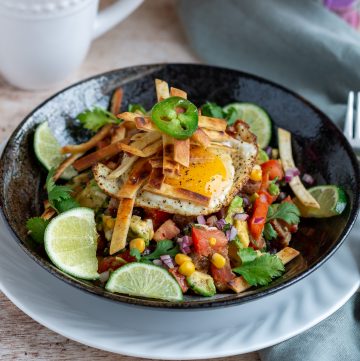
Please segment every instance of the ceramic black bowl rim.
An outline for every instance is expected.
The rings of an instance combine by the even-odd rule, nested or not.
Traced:
[[[246,302],[253,301],[272,294],[284,289],[301,280],[313,272],[328,260],[338,249],[342,244],[349,233],[355,222],[359,211],[360,195],[360,172],[357,158],[351,146],[343,134],[329,118],[314,105],[293,91],[281,85],[258,76],[234,69],[200,64],[184,63],[157,63],[159,64],[142,65],[132,66],[113,70],[92,76],[66,87],[44,101],[25,117],[11,135],[6,144],[1,155],[0,162],[1,164],[7,148],[23,125],[35,112],[58,95],[72,88],[89,81],[121,71],[147,66],[156,69],[169,66],[195,67],[212,68],[234,72],[240,76],[262,82],[278,88],[288,93],[302,101],[316,113],[323,118],[327,126],[336,132],[339,136],[350,158],[356,177],[358,186],[354,191],[354,203],[347,222],[335,245],[322,255],[318,261],[311,266],[294,277],[272,287],[267,288],[256,293],[236,298],[236,294],[217,299],[205,299],[201,301],[168,302],[164,301],[133,297],[120,294],[111,293],[105,290],[99,290],[73,280],[61,273],[48,261],[42,259],[21,240],[9,224],[8,220],[8,216],[4,211],[2,206],[5,200],[0,192],[0,213],[4,219],[7,227],[14,236],[15,240],[21,247],[34,261],[53,275],[70,285],[94,295],[118,302],[122,302],[130,305],[157,308],[181,310],[207,309],[213,307],[235,306]]]

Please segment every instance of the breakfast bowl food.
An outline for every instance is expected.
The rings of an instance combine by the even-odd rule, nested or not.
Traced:
[[[344,240],[356,218],[359,199],[359,172],[356,158],[344,137],[325,115],[295,94],[279,86],[254,76],[231,70],[199,65],[170,64],[142,66],[113,71],[84,81],[66,89],[44,103],[25,119],[10,139],[2,155],[0,200],[3,213],[22,248],[38,263],[61,279],[84,290],[118,301],[149,306],[175,308],[207,307],[245,302],[271,293],[290,285],[310,273],[331,256]]]

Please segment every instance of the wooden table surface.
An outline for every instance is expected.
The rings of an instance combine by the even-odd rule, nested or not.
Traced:
[[[168,62],[200,62],[187,46],[173,7],[173,0],[152,0],[146,2],[134,13],[118,26],[93,43],[87,58],[81,68],[62,83],[45,91],[31,92],[18,90],[8,84],[0,77],[0,142],[4,141],[11,133],[27,113],[53,93],[74,82],[92,75],[116,68],[145,63]],[[51,331],[34,321],[17,308],[0,292],[0,360],[4,361],[13,360],[41,360],[52,361],[109,360],[130,361],[137,359],[105,352],[85,346],[65,338]],[[218,359],[230,361],[255,361],[260,359],[257,353]],[[112,0],[104,0],[101,6],[105,6]]]

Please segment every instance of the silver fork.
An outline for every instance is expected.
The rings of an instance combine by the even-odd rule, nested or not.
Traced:
[[[353,148],[356,150],[360,150],[360,92],[357,92],[355,122],[354,119],[354,100],[355,96],[353,91],[349,91],[348,100],[346,117],[344,127],[344,134]]]

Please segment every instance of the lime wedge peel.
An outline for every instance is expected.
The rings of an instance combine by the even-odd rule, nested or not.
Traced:
[[[60,269],[66,273],[78,278],[92,280],[98,279],[98,261],[96,257],[97,243],[97,236],[94,211],[88,208],[78,207],[63,213],[54,218],[46,228],[44,240],[45,249],[51,261]]]
[[[175,279],[163,268],[154,265],[134,262],[121,267],[112,273],[106,285],[106,290],[129,295],[134,296],[172,301],[183,301],[183,294],[180,287]]]
[[[272,129],[271,120],[269,116],[266,111],[257,105],[252,103],[245,102],[243,103],[232,103],[227,105],[222,109],[226,112],[232,107],[236,109],[238,118],[246,122],[250,126],[250,130],[257,136],[257,141],[260,147],[261,148],[265,148],[270,142],[272,133]]]
[[[312,218],[326,218],[339,215],[344,211],[347,205],[347,197],[345,191],[340,187],[333,185],[320,185],[308,189],[309,193],[313,196],[320,206],[320,209],[313,208],[309,207],[305,207],[302,203],[295,199],[295,203],[298,207],[301,213],[301,217]]]
[[[44,166],[49,171],[52,167],[57,168],[67,156],[60,153],[61,146],[51,132],[47,121],[37,126],[34,137],[34,150],[36,155],[38,159]],[[77,175],[77,173],[73,167],[68,167],[64,172],[60,178],[67,180]]]

